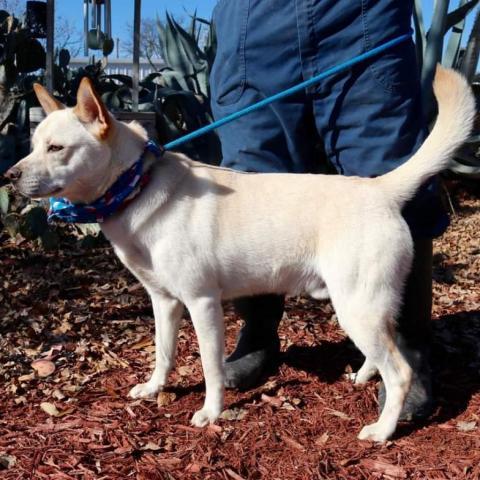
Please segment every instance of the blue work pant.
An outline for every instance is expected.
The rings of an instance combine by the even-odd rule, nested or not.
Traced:
[[[219,129],[223,155],[222,165],[243,171],[304,173],[318,171],[319,155],[315,148],[320,139],[330,162],[340,174],[370,177],[388,172],[408,159],[420,146],[427,134],[421,107],[421,92],[413,42],[407,41],[370,60],[365,61],[345,72],[326,78],[317,85],[246,116]],[[218,40],[218,49],[210,80],[214,115],[218,119],[320,73],[363,52],[410,31],[413,0],[220,0],[215,7],[213,18]],[[449,222],[436,193],[435,182],[430,182],[405,209],[404,214],[415,237],[433,237],[443,232]]]

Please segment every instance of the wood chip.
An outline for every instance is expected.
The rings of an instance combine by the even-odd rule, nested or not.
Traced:
[[[304,446],[297,441],[290,437],[286,435],[279,435],[280,438],[289,446],[293,448],[302,452],[306,450]]]
[[[232,479],[237,480],[246,480],[244,479],[246,478],[242,477],[235,472],[229,468],[226,468],[225,471]]]

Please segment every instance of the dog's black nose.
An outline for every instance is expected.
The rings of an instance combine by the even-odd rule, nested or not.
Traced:
[[[22,170],[14,166],[13,165],[4,175],[4,177],[13,182],[19,180],[22,174]]]

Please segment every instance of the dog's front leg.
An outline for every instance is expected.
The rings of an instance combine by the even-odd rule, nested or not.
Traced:
[[[155,320],[155,369],[149,381],[138,385],[131,389],[129,395],[133,398],[146,398],[154,395],[160,391],[166,383],[168,375],[174,363],[179,326],[183,311],[183,306],[178,300],[165,296],[157,294],[151,294],[151,297]]]
[[[224,384],[224,367],[223,363],[224,347],[224,333],[223,312],[219,296],[214,295],[206,297],[197,298],[187,304],[198,339],[206,388],[206,395],[203,408],[195,413],[191,421],[193,425],[201,427],[214,422],[220,414],[223,408]]]

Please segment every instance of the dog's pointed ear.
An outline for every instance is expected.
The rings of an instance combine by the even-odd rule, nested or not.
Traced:
[[[77,94],[77,104],[73,110],[82,123],[94,124],[95,132],[101,139],[105,139],[108,135],[111,125],[111,118],[103,102],[95,90],[91,81],[88,77],[84,77],[81,81]]]
[[[33,88],[39,102],[42,107],[47,115],[53,112],[53,111],[60,110],[65,108],[65,106],[51,95],[45,87],[38,83],[34,83]]]

